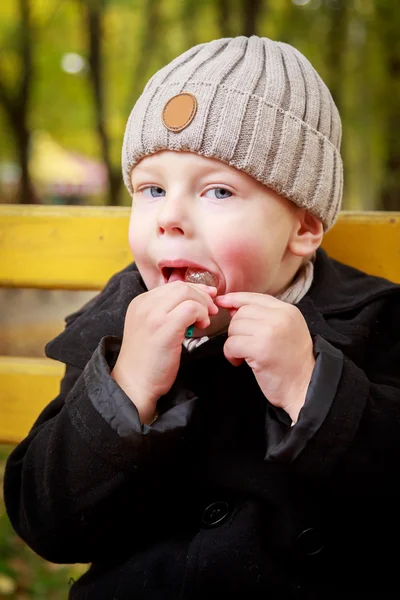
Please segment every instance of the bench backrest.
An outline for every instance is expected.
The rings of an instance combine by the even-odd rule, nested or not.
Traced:
[[[127,240],[130,208],[108,207],[58,207],[18,205],[0,205],[0,287],[84,290],[100,290],[112,274],[126,266],[132,259]],[[400,283],[400,213],[378,212],[341,213],[338,223],[325,237],[323,246],[331,256],[374,275],[378,275]],[[16,443],[25,436],[36,417],[45,405],[57,395],[60,381],[64,370],[63,365],[45,358],[8,357],[0,357],[0,442]]]

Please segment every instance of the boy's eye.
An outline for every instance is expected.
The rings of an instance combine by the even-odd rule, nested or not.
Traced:
[[[165,196],[165,190],[163,190],[163,188],[156,186],[151,186],[146,188],[145,187],[142,191],[142,192],[145,197],[154,197],[152,198]]]
[[[207,191],[204,195],[208,198],[224,199],[232,196],[232,192],[226,189],[221,187],[216,187],[218,188],[213,188]]]

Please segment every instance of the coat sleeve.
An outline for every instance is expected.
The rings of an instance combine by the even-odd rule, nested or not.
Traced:
[[[392,302],[387,302],[373,324],[372,333],[367,340],[364,360],[361,367],[344,355],[342,372],[333,401],[325,419],[293,463],[293,468],[315,479],[323,480],[337,492],[347,496],[389,497],[398,494],[396,474],[400,463],[400,346],[400,310],[397,294]]]
[[[136,408],[111,377],[106,361],[107,339],[103,338],[84,370],[67,365],[59,395],[42,412],[26,438],[13,451],[7,460],[4,483],[4,494],[7,512],[13,526],[22,539],[39,555],[54,563],[92,562],[110,554],[110,544],[123,554],[125,547],[131,549],[135,539],[146,526],[146,507],[151,505],[146,494],[157,494],[157,483],[168,477],[169,465],[176,464],[176,457],[186,453],[179,452],[196,398],[189,392],[174,393],[175,401],[152,426],[141,425]]]
[[[331,407],[337,392],[343,369],[343,353],[317,334],[313,341],[316,361],[307,393],[304,405],[301,410],[296,424],[291,423],[291,419],[283,409],[268,405],[266,412],[266,453],[265,460],[270,461],[277,461],[290,462],[296,459],[322,425]]]

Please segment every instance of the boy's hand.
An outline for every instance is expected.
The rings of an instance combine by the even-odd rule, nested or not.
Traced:
[[[194,323],[200,328],[206,328],[210,323],[210,315],[218,314],[218,310],[212,299],[216,294],[216,288],[198,284],[176,281],[159,287],[138,296],[131,301],[126,314],[123,337],[120,353],[111,375],[130,398],[138,409],[142,423],[150,422],[154,415],[158,399],[169,391],[175,381],[179,367],[183,341],[188,327]]]
[[[313,352],[313,343],[306,323],[300,311],[295,307],[266,294],[245,292],[234,292],[215,298],[215,305],[228,309],[232,318],[228,331],[228,339],[224,346],[224,355],[234,366],[238,366],[245,360],[252,369],[260,388],[271,404],[284,409],[289,415],[293,422],[297,421],[300,410],[304,404],[307,391],[315,364]]]

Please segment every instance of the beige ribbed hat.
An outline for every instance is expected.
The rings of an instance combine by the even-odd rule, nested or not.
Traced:
[[[126,127],[122,153],[122,165],[125,184],[132,194],[130,175],[132,169],[143,157],[165,149],[196,152],[201,155],[218,159],[244,172],[318,217],[327,231],[333,225],[340,209],[343,184],[343,171],[340,153],[341,127],[340,117],[329,90],[307,59],[291,45],[254,36],[220,39],[193,47],[156,73],[150,80],[133,108]]]

